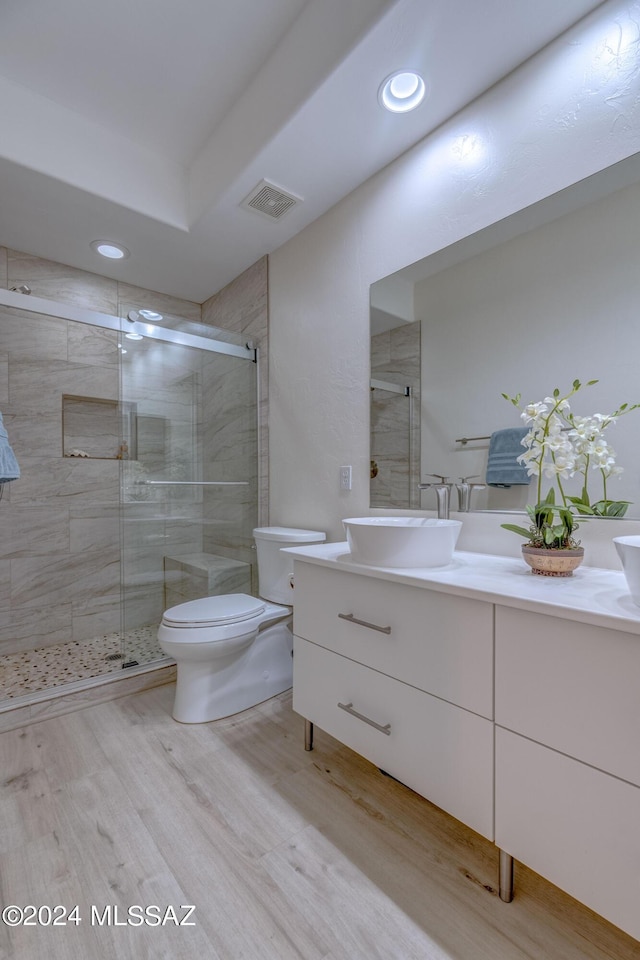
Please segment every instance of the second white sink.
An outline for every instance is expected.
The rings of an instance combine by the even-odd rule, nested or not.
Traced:
[[[431,567],[444,566],[450,563],[462,524],[457,520],[414,517],[363,517],[343,519],[352,558],[357,562],[371,566],[394,567]]]
[[[613,537],[614,545],[621,561],[628,588],[634,602],[640,607],[640,536],[636,535]]]

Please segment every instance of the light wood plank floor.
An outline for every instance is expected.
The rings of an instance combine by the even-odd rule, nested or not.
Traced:
[[[639,960],[640,945],[518,864],[516,872],[517,895],[512,905],[498,899],[496,848],[317,729],[314,752],[303,751],[303,724],[285,695],[230,719],[206,725],[182,726],[169,717],[174,687],[169,685],[0,734],[0,896],[3,904],[79,905],[80,925],[0,928],[0,958],[84,960],[183,960],[510,960]],[[194,904],[193,926],[126,926],[127,909],[133,905],[174,906],[179,917],[182,904]],[[117,905],[119,925],[91,925],[91,905],[102,911],[107,904]]]

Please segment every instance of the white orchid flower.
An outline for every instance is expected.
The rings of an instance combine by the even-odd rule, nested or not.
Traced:
[[[562,431],[563,427],[563,422],[556,414],[552,414],[549,418],[547,427],[547,431],[549,435],[555,436],[559,436]]]
[[[607,479],[614,477],[618,477],[624,472],[624,468],[619,466],[612,466],[604,470]]]
[[[518,462],[527,466],[532,460],[540,458],[540,450],[532,448],[520,455],[516,458]]]
[[[568,479],[574,474],[574,458],[570,456],[565,457],[561,455],[556,457],[555,460],[545,464],[544,471],[545,476],[550,478],[559,477],[563,479]]]
[[[520,417],[526,422],[537,421],[544,417],[544,416],[548,411],[548,406],[544,403],[539,402],[537,403],[530,403],[526,405]]]
[[[586,489],[590,468],[601,471],[604,483],[603,498],[609,514],[610,501],[607,494],[606,479],[621,475],[623,469],[616,465],[616,454],[604,438],[606,428],[617,421],[617,416],[598,413],[588,416],[576,416],[571,411],[569,400],[581,387],[580,381],[574,380],[571,391],[563,398],[557,389],[554,396],[548,396],[539,402],[528,402],[524,408],[520,406],[521,393],[513,397],[502,395],[521,410],[521,419],[527,426],[527,431],[521,441],[524,452],[516,458],[530,476],[537,476],[538,500],[542,497],[542,476],[557,482],[557,491],[551,490],[555,495],[555,502],[561,502],[570,510],[577,508],[580,513],[582,504],[588,505],[592,501]],[[565,491],[562,481],[573,478],[577,473],[581,479],[582,493],[580,497],[572,495],[571,489]],[[624,404],[614,413],[621,415],[639,407],[640,404]],[[626,504],[622,502],[612,506],[626,509]],[[592,379],[587,385],[598,383]]]
[[[590,418],[578,417],[573,417],[573,428],[569,433],[569,437],[586,438],[590,435]]]
[[[567,412],[570,410],[570,406],[568,400],[564,399],[560,401],[553,397],[546,397],[543,402],[549,405],[553,410],[554,406],[556,410],[560,412]]]
[[[554,453],[561,452],[569,452],[573,453],[573,446],[560,431],[549,435],[544,442],[545,448]]]
[[[540,464],[538,460],[532,460],[526,463],[526,471],[529,476],[538,476],[540,473]]]

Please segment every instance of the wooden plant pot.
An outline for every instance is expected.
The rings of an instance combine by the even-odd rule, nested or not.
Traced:
[[[555,577],[567,577],[572,576],[573,572],[582,562],[584,555],[584,547],[564,550],[534,547],[524,544],[522,550],[524,560],[531,568],[533,574]]]

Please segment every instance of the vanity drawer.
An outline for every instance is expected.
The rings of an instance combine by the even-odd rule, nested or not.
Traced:
[[[636,938],[640,939],[640,835],[640,789],[634,786],[508,731],[496,728],[496,802],[495,841],[498,846]]]
[[[640,786],[640,636],[549,616],[497,606],[496,611],[496,723]]]
[[[294,576],[295,588],[294,631],[297,635],[488,718],[493,717],[493,607],[490,603],[335,570],[296,561]],[[354,617],[358,623],[345,617]]]
[[[484,836],[492,840],[493,822],[493,726],[491,722],[295,636],[293,702],[294,709],[340,741]],[[390,725],[387,733],[337,705],[343,704],[383,728]]]

